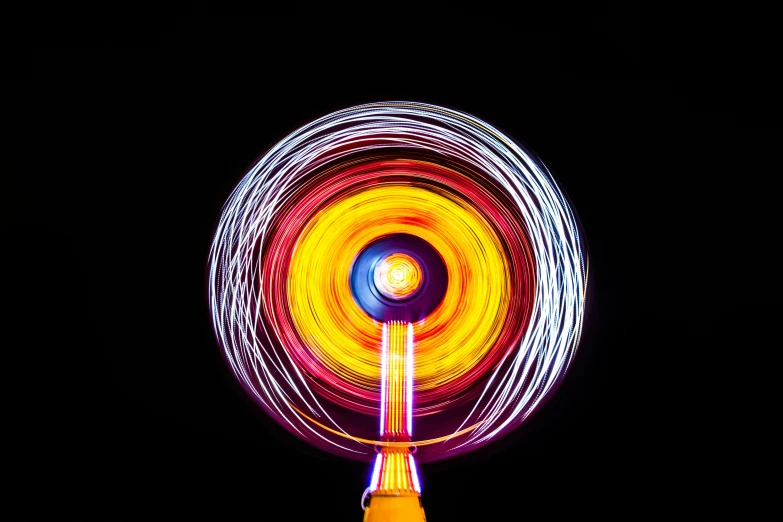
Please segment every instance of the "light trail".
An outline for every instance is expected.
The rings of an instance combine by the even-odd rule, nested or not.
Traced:
[[[414,382],[404,390],[406,427],[416,417],[418,460],[430,461],[472,449],[508,432],[525,420],[556,386],[571,363],[581,334],[588,269],[585,247],[575,215],[550,173],[537,157],[484,121],[460,112],[426,104],[392,102],[354,107],[325,116],[293,132],[269,150],[237,185],[223,208],[209,255],[208,298],[216,335],[233,374],[266,411],[291,432],[325,450],[363,460],[373,458],[382,404],[382,324],[365,315],[352,299],[347,277],[354,255],[370,241],[387,233],[408,233],[425,239],[439,252],[448,270],[449,285],[440,307],[415,325],[416,355],[405,363],[413,366]]]

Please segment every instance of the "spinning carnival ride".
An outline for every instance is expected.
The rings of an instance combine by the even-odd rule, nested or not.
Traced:
[[[324,450],[373,464],[365,520],[424,520],[416,462],[433,461],[475,449],[519,426],[555,388],[574,356],[581,330],[587,280],[587,258],[577,221],[563,194],[540,159],[487,123],[459,111],[421,103],[393,102],[362,105],[332,113],[293,132],[268,151],[239,182],[222,210],[209,257],[209,301],[217,338],[238,381],[288,431]]]

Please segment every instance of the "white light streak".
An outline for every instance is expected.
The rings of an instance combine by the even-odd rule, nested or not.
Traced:
[[[388,326],[384,321],[382,328],[381,359],[382,357],[381,368],[381,389],[380,412],[380,435],[383,435],[386,430],[386,411],[385,413],[386,399],[387,360],[388,354]]]
[[[416,492],[421,493],[421,489],[419,479],[415,462],[413,455],[409,454],[407,456],[409,460],[409,464],[411,472],[414,488]]]
[[[413,411],[412,404],[413,406],[413,327],[412,323],[408,323],[407,328],[406,366],[406,393],[407,409],[406,413],[407,431],[409,437],[413,435],[412,425]]]
[[[483,443],[521,424],[555,387],[573,359],[581,333],[589,266],[577,221],[552,176],[540,160],[487,123],[464,113],[432,105],[404,102],[389,102],[358,106],[332,113],[300,128],[272,147],[237,185],[224,206],[209,254],[208,297],[216,337],[235,376],[272,416],[299,436],[340,453],[366,457],[372,454],[371,445],[359,443],[330,416],[328,408],[313,392],[309,380],[297,367],[291,355],[277,348],[280,344],[278,332],[269,329],[263,319],[271,306],[263,292],[258,253],[268,237],[273,218],[284,209],[309,172],[361,151],[372,153],[401,148],[433,154],[470,166],[494,180],[517,206],[529,236],[536,269],[534,299],[530,322],[518,345],[492,374],[474,406],[458,429],[479,423],[474,430],[436,446],[421,446],[418,454],[422,460],[434,460]],[[301,411],[345,436],[336,436],[312,424]],[[412,384],[408,381],[408,430],[412,429]],[[380,375],[385,376],[386,327]],[[381,408],[385,403],[385,381],[381,383]],[[385,415],[381,411],[381,434]],[[413,347],[409,325],[409,347]]]
[[[376,456],[375,462],[370,483],[370,490],[374,491],[377,489],[382,461],[382,456],[380,452]]]

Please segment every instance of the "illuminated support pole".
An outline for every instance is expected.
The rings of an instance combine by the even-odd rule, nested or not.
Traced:
[[[412,431],[413,371],[413,324],[399,321],[390,321],[383,324],[381,355],[381,377],[380,436],[381,442],[399,443],[392,445],[382,445],[376,458],[369,487],[372,496],[364,516],[364,522],[389,522],[394,521],[417,522],[426,520],[420,499],[421,490],[413,455],[410,449]]]

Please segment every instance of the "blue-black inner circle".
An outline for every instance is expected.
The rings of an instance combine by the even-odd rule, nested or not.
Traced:
[[[396,320],[415,322],[425,318],[442,302],[448,283],[447,269],[439,253],[426,241],[419,237],[408,234],[391,234],[377,239],[365,246],[353,261],[350,272],[350,286],[352,295],[357,304],[370,316],[382,322]],[[408,296],[398,299],[385,297],[376,286],[374,275],[376,266],[389,256],[396,253],[405,254],[413,258],[421,267],[421,281],[419,287]]]

